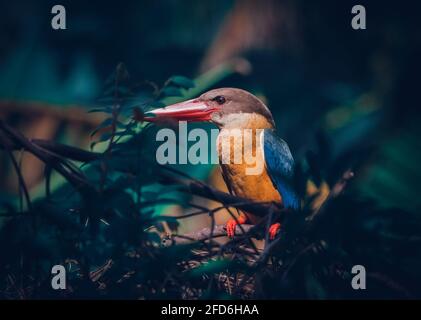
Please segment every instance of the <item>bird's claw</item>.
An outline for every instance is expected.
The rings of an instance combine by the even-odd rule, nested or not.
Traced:
[[[237,222],[235,219],[230,219],[226,224],[226,231],[227,235],[229,238],[233,238],[235,234],[235,230],[238,223]]]
[[[268,233],[269,231],[269,238],[270,240],[274,240],[274,239],[276,235],[279,231],[281,227],[281,224],[279,223],[276,223],[272,224],[269,228]]]

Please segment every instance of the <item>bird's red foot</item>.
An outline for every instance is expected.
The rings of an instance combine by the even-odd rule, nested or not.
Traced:
[[[229,238],[233,238],[235,234],[235,230],[237,225],[246,223],[246,219],[240,216],[237,220],[233,219],[230,219],[226,224],[226,229],[227,235]]]
[[[230,219],[226,224],[226,229],[227,235],[229,238],[233,238],[235,234],[235,230],[237,223],[235,219]]]
[[[279,223],[275,223],[271,225],[268,231],[269,233],[269,238],[270,240],[274,240],[274,239],[276,235],[280,229],[281,228],[281,224]]]

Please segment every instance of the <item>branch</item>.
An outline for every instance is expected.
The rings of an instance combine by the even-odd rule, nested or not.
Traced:
[[[272,202],[253,202],[248,199],[232,195],[218,190],[212,187],[197,181],[182,179],[176,177],[172,175],[165,174],[161,174],[164,183],[172,183],[181,185],[179,190],[183,192],[206,198],[210,200],[216,201],[235,208],[249,212],[261,217],[266,216],[269,211],[273,208],[277,209],[278,212],[282,212],[282,208],[279,204]]]
[[[70,166],[64,162],[60,156],[34,143],[33,143],[21,134],[9,126],[0,119],[0,130],[3,134],[0,137],[0,144],[7,148],[10,146],[19,146],[19,149],[23,149],[31,153],[39,159],[50,166],[68,180],[74,187],[80,191],[85,190],[92,189],[92,187],[84,176],[73,171],[74,170],[69,170]]]
[[[52,141],[40,139],[27,139],[30,143],[68,159],[81,162],[89,162],[93,161],[97,159],[101,156],[101,153],[87,151],[83,149],[66,145]],[[17,150],[24,149],[27,151],[31,151],[27,145],[23,145],[16,140],[17,139],[9,138],[2,136],[0,138],[0,149],[5,149],[6,145],[11,150]],[[9,131],[14,130],[9,127]],[[4,124],[0,124],[0,126],[4,126]]]
[[[199,242],[219,237],[227,236],[226,227],[225,225],[216,225],[212,232],[211,228],[204,228],[198,231],[193,232],[182,235],[176,235],[178,234],[168,236],[162,240],[162,245],[166,247],[173,245],[177,245],[190,244],[194,242]],[[235,234],[238,235],[243,235],[250,231],[254,226],[249,224],[243,224],[241,228],[245,231],[243,232],[238,224],[236,227]]]

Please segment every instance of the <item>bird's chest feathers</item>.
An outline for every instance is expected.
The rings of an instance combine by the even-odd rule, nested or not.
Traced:
[[[264,157],[260,143],[260,136],[264,128],[270,128],[271,124],[266,121],[266,119],[258,115],[253,115],[247,114],[247,116],[239,114],[234,117],[230,123],[221,130],[218,137],[217,144],[219,160],[224,178],[234,194],[257,201],[280,201],[280,197],[278,192],[274,187],[267,173],[264,162]]]

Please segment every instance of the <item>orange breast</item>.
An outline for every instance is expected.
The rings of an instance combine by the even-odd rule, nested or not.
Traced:
[[[234,194],[257,202],[281,202],[281,197],[279,193],[275,188],[267,172],[264,162],[264,158],[261,150],[259,133],[259,129],[252,129],[251,140],[244,139],[244,134],[241,135],[241,139],[238,137],[233,138],[231,131],[222,129],[220,133],[217,143],[222,174],[229,190]],[[245,212],[251,223],[258,223],[259,217],[253,215]],[[241,149],[241,161],[235,161],[234,153]],[[257,174],[250,174],[250,168],[262,168],[252,173],[260,172]],[[230,149],[229,158],[225,153],[225,163],[223,163],[223,153]],[[250,153],[255,160],[255,163],[250,162]],[[247,160],[244,158],[248,156]]]
[[[235,195],[249,199],[258,202],[281,202],[281,197],[279,193],[273,185],[267,173],[266,168],[261,175],[245,175],[244,172],[245,168],[241,165],[229,164],[221,165],[224,178],[229,188]],[[257,223],[260,218],[249,213],[246,213],[252,223]]]

